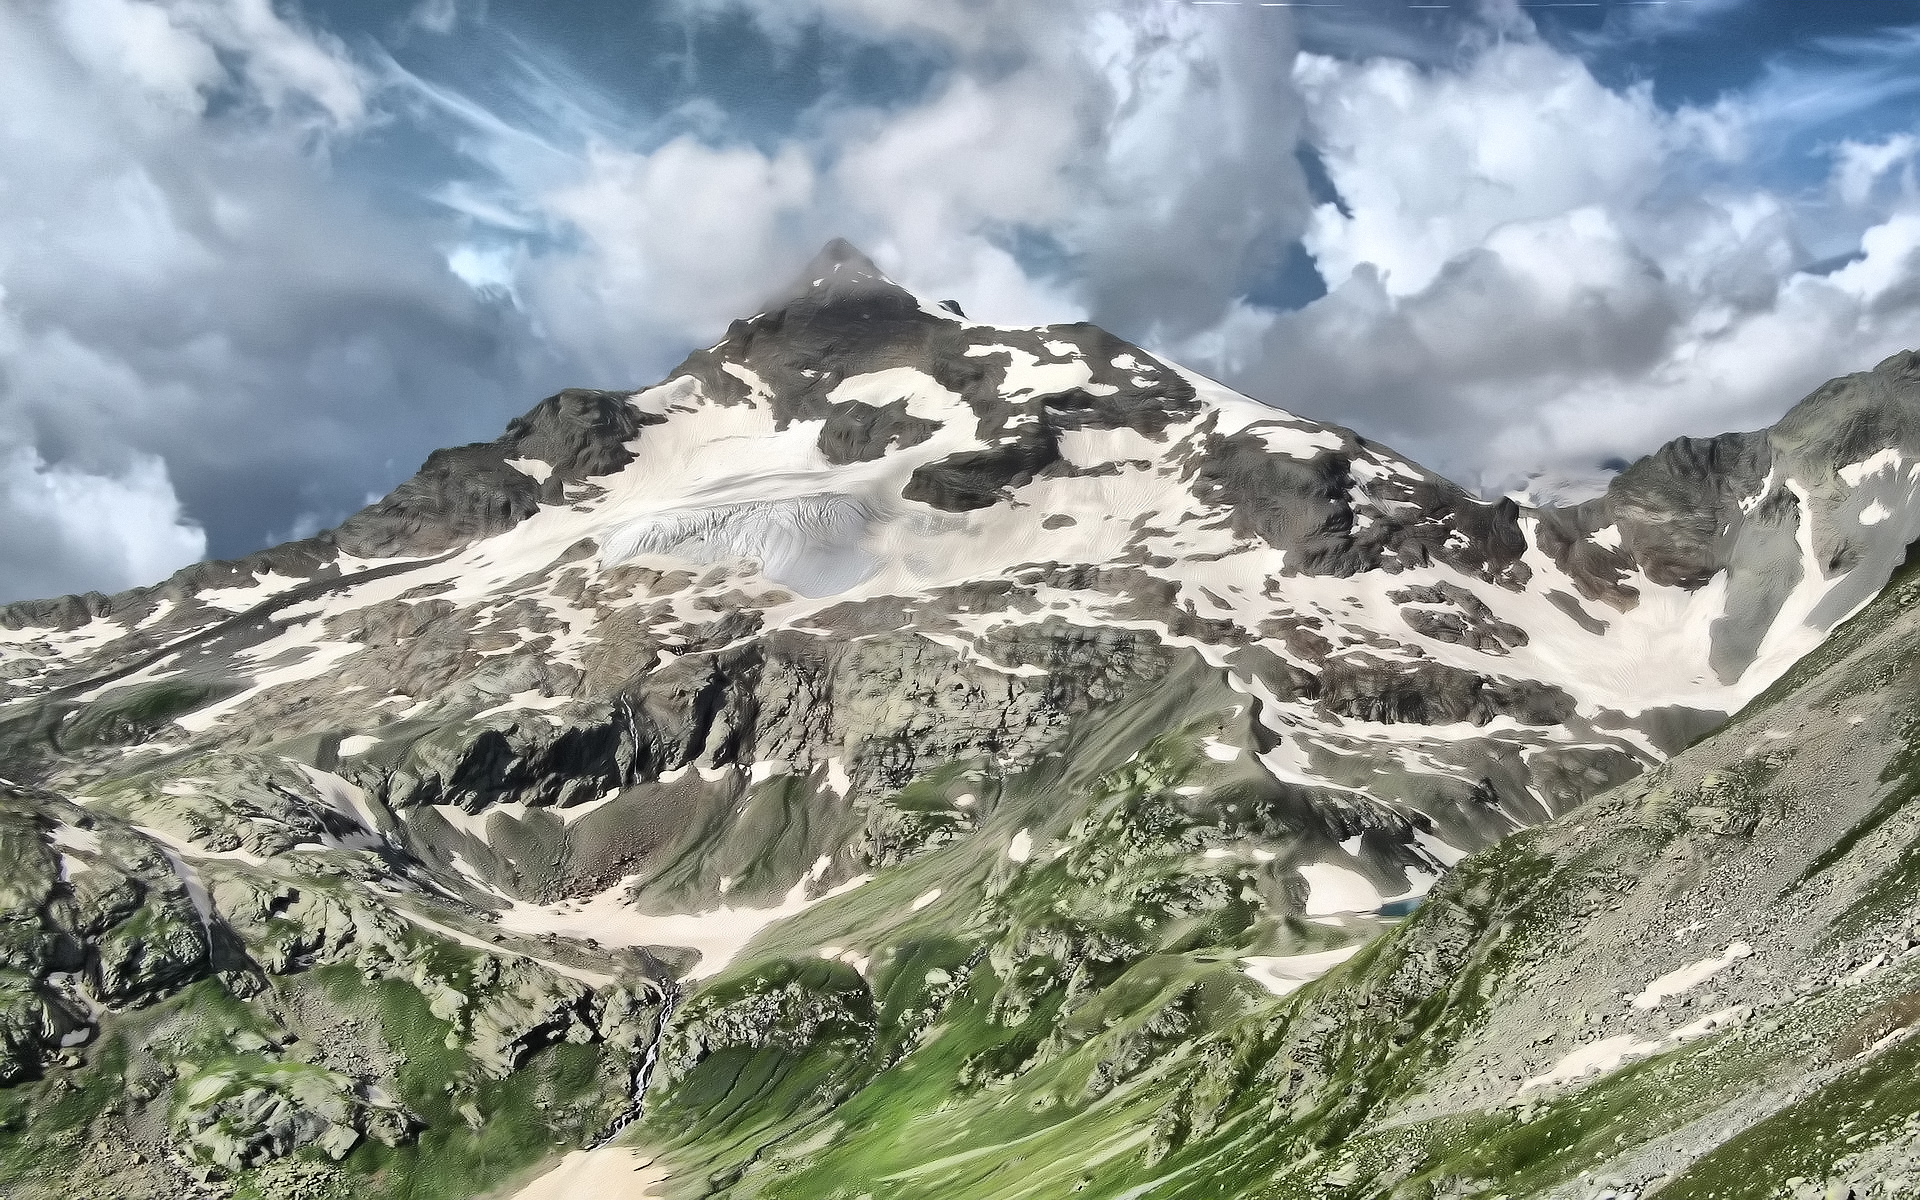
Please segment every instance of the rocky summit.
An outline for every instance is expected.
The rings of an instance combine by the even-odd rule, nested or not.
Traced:
[[[1920,576],[1920,354],[1827,384],[1766,430],[1673,442],[1572,506],[1484,500],[1358,434],[1259,403],[1089,325],[1000,328],[912,294],[836,242],[779,298],[644,391],[562,391],[485,443],[436,452],[413,478],[332,531],[115,596],[73,596],[0,608],[0,1194],[8,1197],[817,1198],[1569,1197],[1892,1197],[1920,1184]]]

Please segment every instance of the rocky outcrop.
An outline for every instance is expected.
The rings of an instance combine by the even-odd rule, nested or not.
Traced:
[[[1483,653],[1505,655],[1511,650],[1528,644],[1529,638],[1524,629],[1498,618],[1487,604],[1471,591],[1453,584],[1443,583],[1400,589],[1389,592],[1388,599],[1403,606],[1400,616],[1413,631],[1438,641],[1468,646]]]
[[[0,1020],[0,1074],[12,1079],[35,1077],[46,1057],[91,1038],[94,1023],[89,1006],[137,1007],[162,999],[213,970],[211,931],[165,851],[151,839],[51,794],[0,786],[0,1002],[5,1005]]]
[[[1628,579],[1635,571],[1656,585],[1697,590],[1723,571],[1729,578],[1729,610],[1713,629],[1714,668],[1723,680],[1734,680],[1751,664],[1768,629],[1810,568],[1825,578],[1854,575],[1853,585],[1837,587],[1829,605],[1835,618],[1869,599],[1856,568],[1870,556],[1891,569],[1915,531],[1884,528],[1874,507],[1907,491],[1902,473],[1920,457],[1920,424],[1913,401],[1920,393],[1920,359],[1912,352],[1894,355],[1871,370],[1831,381],[1803,400],[1770,430],[1677,440],[1623,470],[1602,497],[1571,508],[1537,510],[1540,548],[1574,580],[1582,595],[1627,612],[1638,602],[1638,590]],[[1862,482],[1885,475],[1892,485],[1884,501],[1857,494]],[[1803,562],[1802,535],[1813,544],[1813,562]]]
[[[1320,675],[1319,704],[1326,712],[1378,723],[1449,724],[1463,721],[1482,726],[1499,716],[1510,717],[1524,725],[1548,726],[1566,723],[1575,713],[1574,699],[1559,688],[1530,681],[1516,681],[1484,676],[1438,663],[1393,661],[1358,652],[1330,661]]]
[[[348,518],[330,537],[346,553],[369,559],[437,554],[453,546],[509,530],[544,504],[566,503],[566,486],[620,469],[633,457],[625,447],[650,419],[627,403],[625,394],[572,388],[550,397],[513,422],[497,441],[433,452],[418,473],[385,498]]]
[[[232,1174],[254,1168],[309,1147],[338,1162],[366,1136],[387,1146],[395,1146],[410,1138],[419,1122],[399,1106],[374,1099],[366,1084],[326,1070],[299,1063],[275,1063],[251,1067],[223,1067],[200,1072],[183,1081],[172,1118],[190,1157]]]
[[[1394,573],[1439,562],[1504,586],[1519,586],[1529,575],[1521,560],[1528,544],[1518,525],[1519,509],[1510,499],[1487,504],[1432,476],[1395,477],[1376,468],[1357,475],[1369,444],[1346,431],[1327,429],[1320,436],[1340,447],[1320,446],[1310,459],[1273,453],[1259,427],[1228,436],[1212,435],[1194,475],[1193,494],[1204,502],[1229,509],[1235,533],[1258,538],[1284,554],[1287,570],[1313,575],[1349,576],[1376,569]]]
[[[872,995],[858,973],[843,965],[815,961],[774,963],[748,978],[695,1000],[677,1014],[662,1050],[658,1082],[663,1088],[683,1079],[711,1055],[730,1049],[804,1051],[862,1048],[872,1038],[875,1016]]]
[[[498,1079],[508,1077],[530,1052],[560,1040],[583,1044],[598,1039],[593,991],[582,983],[535,968],[525,960],[484,959],[472,982],[480,998],[463,1016],[469,1049],[482,1070]]]
[[[1057,442],[1044,432],[1026,430],[984,450],[961,452],[915,469],[902,497],[950,512],[965,512],[990,507],[1009,498],[1012,489],[1023,486],[1060,461]]]

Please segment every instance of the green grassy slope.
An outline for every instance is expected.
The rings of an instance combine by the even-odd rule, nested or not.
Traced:
[[[1244,718],[1243,698],[1204,684],[1090,721],[1063,756],[1006,783],[1002,805],[978,837],[924,856],[778,928],[682,1009],[639,1141],[673,1166],[672,1197],[1204,1200],[1318,1195],[1514,1197],[1585,1188],[1720,1199],[1781,1194],[1905,1151],[1920,1116],[1907,1024],[1920,1012],[1917,919],[1920,575],[1911,564],[1885,593],[1745,714],[1668,765],[1551,826],[1519,835],[1461,865],[1413,916],[1326,977],[1283,999],[1266,995],[1237,968],[1243,954],[1315,950],[1343,933],[1290,920],[1258,863],[1206,857],[1201,848],[1281,809],[1200,746]],[[1759,951],[1683,997],[1645,1010],[1629,1002],[1657,976],[1728,935],[1738,929]],[[1532,1083],[1583,1053],[1600,1055],[1597,1075]],[[865,972],[820,958],[822,949],[857,951]],[[1005,847],[1026,829],[1033,857],[1012,863]]]

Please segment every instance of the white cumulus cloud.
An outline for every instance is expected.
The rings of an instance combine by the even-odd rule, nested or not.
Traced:
[[[1920,265],[1913,189],[1878,186],[1912,156],[1908,139],[1839,149],[1832,190],[1857,211],[1835,225],[1831,207],[1742,180],[1751,145],[1765,139],[1767,114],[1732,96],[1708,109],[1663,110],[1646,87],[1608,88],[1575,57],[1535,41],[1505,41],[1448,67],[1303,56],[1295,72],[1307,104],[1309,134],[1341,199],[1316,208],[1305,243],[1331,290],[1322,300],[1256,323],[1241,317],[1231,346],[1243,385],[1276,403],[1355,426],[1487,490],[1502,490],[1539,468],[1581,470],[1613,456],[1635,457],[1671,437],[1761,427],[1820,382],[1920,343]],[[1852,246],[1857,260],[1836,270],[1812,265],[1808,241]]]
[[[204,530],[185,518],[163,462],[153,456],[136,457],[117,473],[94,474],[63,466],[49,466],[29,447],[0,452],[0,573],[0,602],[80,590],[116,591],[155,580],[204,556],[206,547]]]
[[[62,0],[44,5],[0,5],[0,385],[0,459],[6,471],[0,577],[9,596],[151,582],[207,548],[244,554],[316,506],[337,521],[375,481],[382,491],[437,445],[491,433],[530,399],[516,317],[459,283],[434,245],[406,221],[376,210],[334,176],[328,152],[368,128],[376,85],[340,44],[263,0]],[[209,532],[180,523],[182,504]]]

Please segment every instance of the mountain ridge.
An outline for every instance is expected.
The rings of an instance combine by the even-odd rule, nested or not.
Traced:
[[[1257,403],[1085,324],[1007,330],[918,299],[841,242],[804,271],[794,292],[641,392],[565,391],[543,401],[494,441],[436,452],[416,475],[330,532],[109,598],[29,602],[0,608],[0,854],[18,879],[0,971],[0,1075],[93,1079],[72,1048],[97,1046],[155,1099],[89,1115],[80,1128],[143,1130],[155,1195],[195,1172],[231,1191],[293,1171],[317,1187],[417,1187],[429,1156],[457,1165],[433,1194],[473,1195],[502,1182],[488,1139],[515,1139],[514,1170],[560,1139],[589,1144],[661,1094],[641,1132],[697,1159],[716,1128],[703,1100],[732,1063],[869,1088],[940,1028],[978,1052],[953,1069],[968,1097],[1016,1091],[1099,1050],[1084,1103],[1160,1070],[1189,1029],[1226,1030],[1351,957],[1357,965],[1469,855],[1609,793],[1655,776],[1871,605],[1920,532],[1920,358],[1910,353],[1823,387],[1767,431],[1679,441],[1627,468],[1600,498],[1561,509],[1482,500],[1359,435]],[[196,1004],[262,1041],[233,1060],[208,1050]],[[61,1124],[24,1081],[21,1147]],[[179,1032],[144,1049],[128,1032],[157,1019]],[[1143,1170],[1187,1137],[1159,1131]]]

